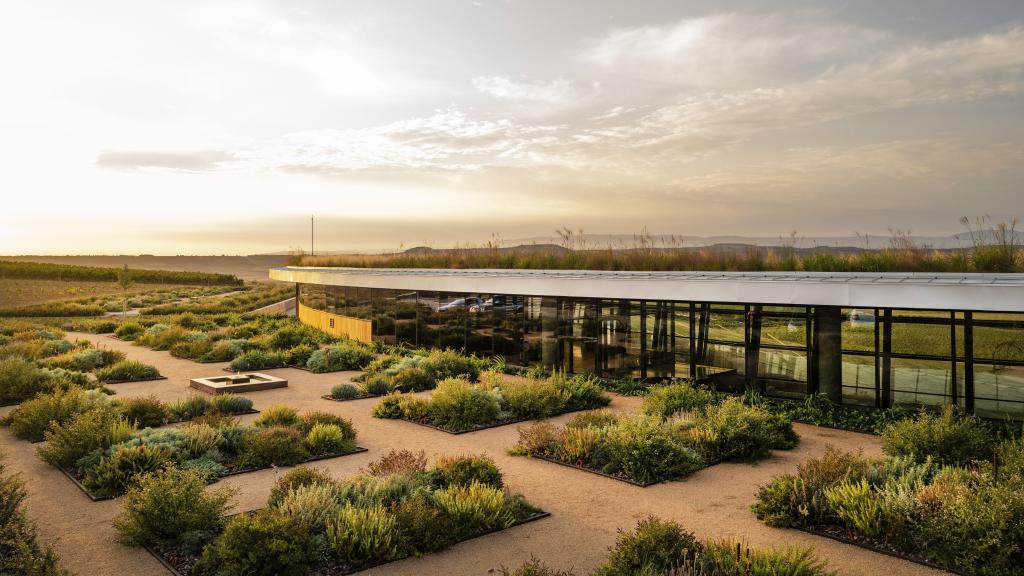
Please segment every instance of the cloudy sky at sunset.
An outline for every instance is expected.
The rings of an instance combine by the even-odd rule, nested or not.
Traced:
[[[811,2],[617,1],[242,2],[15,0],[0,4],[0,191],[0,253],[257,253],[308,244],[308,215],[317,214],[319,246],[336,250],[484,241],[494,232],[507,239],[548,234],[563,224],[595,233],[632,233],[644,227],[655,233],[772,236],[797,228],[804,235],[878,233],[895,226],[926,235],[958,232],[960,215],[1024,216],[1024,4],[1018,0],[970,2],[940,0]]]

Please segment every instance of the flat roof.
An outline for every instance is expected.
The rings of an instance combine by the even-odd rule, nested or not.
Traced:
[[[926,273],[762,272],[716,272],[684,271],[676,272],[494,269],[437,269],[282,267],[269,270],[271,279],[300,283],[411,290],[524,295],[794,305],[822,305],[862,308],[886,308],[1024,312],[1024,274]]]

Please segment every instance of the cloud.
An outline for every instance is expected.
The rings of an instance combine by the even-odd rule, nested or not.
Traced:
[[[230,155],[221,151],[171,152],[147,151],[104,151],[96,158],[96,165],[103,168],[126,170],[147,169],[154,168],[185,172],[204,172],[213,170],[232,159]]]
[[[576,93],[569,81],[560,77],[547,82],[538,81],[534,82],[512,80],[509,76],[481,76],[473,79],[472,84],[479,92],[498,98],[508,100],[517,100],[555,104],[561,104]]]

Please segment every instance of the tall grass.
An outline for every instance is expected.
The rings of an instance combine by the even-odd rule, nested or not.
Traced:
[[[370,255],[292,256],[289,265],[333,267],[384,268],[514,269],[683,271],[688,270],[723,271],[891,272],[1024,272],[1024,251],[1016,230],[1017,219],[992,225],[988,218],[977,220],[974,226],[966,217],[961,221],[967,226],[972,246],[958,249],[937,249],[918,244],[907,230],[891,230],[888,245],[877,249],[795,248],[796,232],[789,233],[780,246],[685,247],[680,239],[670,238],[665,245],[658,246],[652,236],[645,232],[635,236],[633,246],[589,246],[581,231],[559,230],[561,244],[530,247],[504,248],[494,240],[483,246]]]

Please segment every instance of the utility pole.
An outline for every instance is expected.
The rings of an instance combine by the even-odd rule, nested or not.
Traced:
[[[314,217],[315,216],[311,215],[311,232],[310,230],[311,238],[311,248],[310,255],[313,256],[314,254]]]

